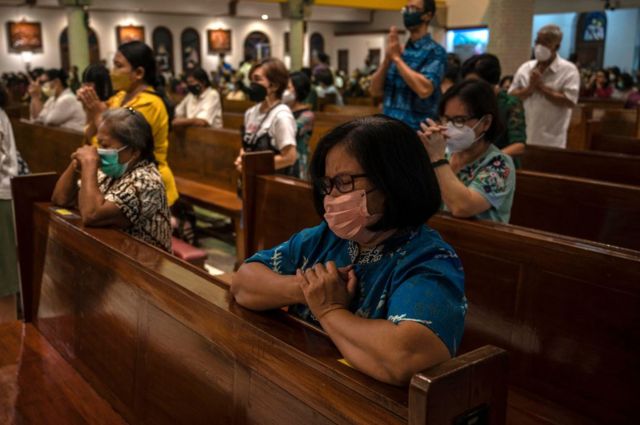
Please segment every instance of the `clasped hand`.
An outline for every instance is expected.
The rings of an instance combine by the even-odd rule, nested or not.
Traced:
[[[444,158],[447,144],[446,137],[446,133],[447,127],[437,123],[431,119],[427,119],[426,122],[422,122],[420,125],[421,129],[418,133],[418,135],[429,155],[430,160],[433,162]]]
[[[331,311],[339,309],[347,309],[356,292],[358,280],[352,266],[338,268],[334,262],[330,261],[325,264],[319,263],[305,271],[298,269],[296,273],[300,287],[304,295],[307,304],[318,321]]]
[[[93,166],[97,167],[99,163],[99,156],[96,149],[92,146],[82,146],[74,152],[71,156],[72,162],[77,172],[79,171],[84,167],[89,167]]]

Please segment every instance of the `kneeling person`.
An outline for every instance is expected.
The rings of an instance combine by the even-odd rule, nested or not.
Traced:
[[[255,310],[265,310],[290,305],[290,312],[324,328],[347,361],[355,368],[381,381],[398,385],[406,385],[414,374],[454,356],[461,340],[466,309],[463,269],[457,255],[426,222],[439,208],[440,198],[438,183],[426,152],[414,131],[407,125],[389,117],[376,116],[358,119],[335,128],[319,142],[311,164],[316,209],[325,219],[320,225],[297,233],[288,241],[269,250],[259,252],[244,263],[233,278],[231,290],[239,304]]]
[[[154,145],[151,128],[143,116],[131,108],[120,108],[106,111],[98,130],[97,137],[100,148],[89,146],[83,146],[74,153],[70,164],[57,182],[52,199],[53,203],[59,206],[78,207],[84,224],[88,226],[112,226],[123,230],[133,236],[171,253],[171,236],[170,215],[165,190],[153,154]]]

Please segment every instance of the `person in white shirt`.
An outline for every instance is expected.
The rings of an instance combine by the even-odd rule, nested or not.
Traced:
[[[562,39],[562,33],[559,27],[554,25],[547,25],[539,30],[535,43],[535,59],[527,62],[521,66],[514,77],[509,93],[520,98],[523,102],[527,127],[527,144],[562,148],[566,148],[567,134],[573,107],[577,104],[580,87],[580,77],[579,72],[575,65],[559,56],[558,52]]]
[[[30,107],[30,115],[33,122],[44,125],[64,128],[82,132],[86,123],[86,115],[81,103],[76,97],[67,84],[67,75],[65,71],[61,69],[49,69],[42,74],[37,81],[31,83],[28,90],[31,98]],[[42,102],[42,93],[47,97],[46,102]]]
[[[172,123],[174,127],[183,127],[192,126],[222,128],[223,124],[222,119],[222,111],[220,97],[217,91],[212,88],[209,78],[206,72],[201,67],[187,72],[186,80],[189,93],[177,106],[175,112],[175,117]]]
[[[8,102],[8,93],[0,83],[0,277],[0,323],[16,319],[16,295],[18,291],[18,265],[14,231],[12,205],[12,197],[10,185],[10,179],[18,174],[17,151],[10,121],[4,110]]]
[[[258,103],[245,112],[244,123],[242,131],[242,148],[235,162],[236,167],[241,173],[242,155],[246,152],[252,152],[269,150],[275,153],[275,168],[278,173],[290,175],[294,175],[294,165],[297,159],[296,142],[297,125],[293,114],[288,106],[282,102],[283,93],[287,89],[289,81],[289,73],[280,59],[270,58],[262,61],[255,65],[250,72],[251,83],[249,91],[250,99]]]

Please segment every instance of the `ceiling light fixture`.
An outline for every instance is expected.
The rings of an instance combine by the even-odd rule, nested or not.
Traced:
[[[269,17],[267,14],[262,14],[261,17],[261,19],[266,21],[267,19],[268,21]]]

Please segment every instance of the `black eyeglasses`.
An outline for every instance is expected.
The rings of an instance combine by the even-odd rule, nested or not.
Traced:
[[[464,127],[467,122],[473,119],[477,119],[477,117],[467,116],[459,116],[449,117],[442,115],[440,121],[442,125],[447,125],[449,121],[450,122],[454,125],[453,126],[460,129]]]
[[[365,174],[349,175],[345,174],[341,174],[331,178],[326,176],[316,181],[316,185],[320,191],[324,195],[329,195],[332,191],[334,187],[341,193],[348,193],[353,191],[355,187],[355,180],[359,178],[363,178],[368,176]]]

